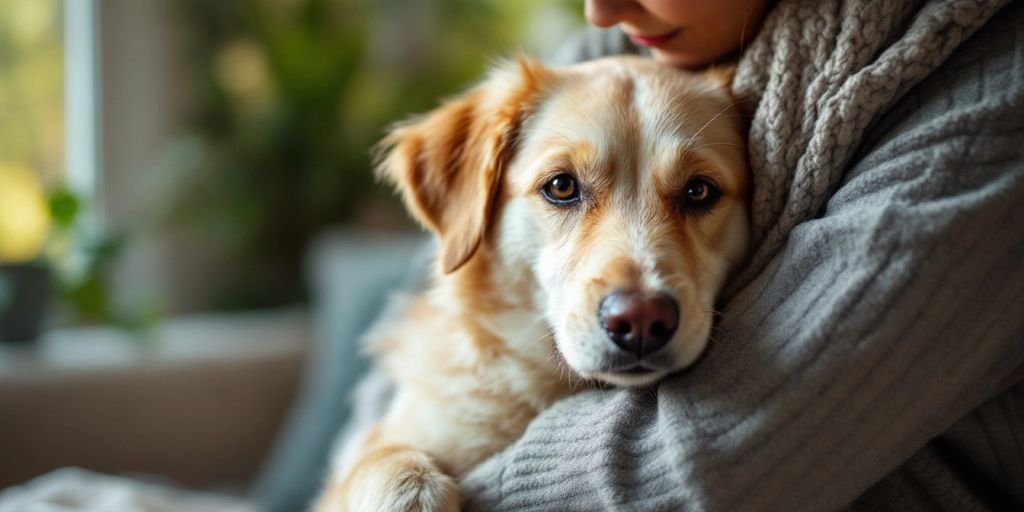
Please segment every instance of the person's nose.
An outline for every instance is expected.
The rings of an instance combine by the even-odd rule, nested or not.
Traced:
[[[595,26],[604,28],[612,26],[622,21],[624,21],[629,12],[639,6],[635,0],[585,0],[585,16],[588,22]]]

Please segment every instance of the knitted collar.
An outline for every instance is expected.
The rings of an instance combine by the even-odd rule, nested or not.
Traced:
[[[843,1],[783,0],[771,11],[760,31],[739,60],[732,90],[740,97],[749,98],[756,104],[749,137],[749,155],[753,175],[752,222],[753,255],[748,267],[736,277],[727,295],[731,296],[754,280],[782,249],[793,227],[818,215],[843,178],[844,172],[867,129],[913,86],[932,72],[964,41],[994,15],[1007,0],[946,0],[940,1],[850,0]]]

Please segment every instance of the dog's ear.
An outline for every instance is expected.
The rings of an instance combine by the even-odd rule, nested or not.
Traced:
[[[482,84],[421,117],[397,126],[381,143],[377,174],[398,188],[408,209],[417,220],[440,239],[440,260],[445,274],[457,270],[474,254],[484,236],[494,205],[505,166],[514,152],[520,125],[528,114],[549,72],[538,63],[520,57],[516,62],[502,66]]]
[[[732,64],[716,64],[707,68],[704,72],[705,76],[714,82],[720,85],[727,90],[730,90],[735,76],[736,66]]]
[[[745,130],[749,128],[749,124],[754,112],[755,105],[747,98],[739,95],[732,87],[736,72],[736,64],[714,64],[703,71],[704,76],[712,82],[723,88],[733,100],[733,104],[729,107],[736,113],[741,116],[744,121]]]

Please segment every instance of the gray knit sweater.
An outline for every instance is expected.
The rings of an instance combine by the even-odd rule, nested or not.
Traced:
[[[873,1],[819,2],[782,0],[741,59],[735,88],[759,101],[751,131],[751,157],[756,187],[754,208],[757,250],[749,270],[732,287],[714,343],[700,364],[650,390],[593,390],[561,401],[538,417],[516,444],[484,463],[462,481],[468,510],[650,511],[687,510],[1024,510],[1024,2],[946,1]],[[607,34],[589,42],[603,54],[613,49]]]

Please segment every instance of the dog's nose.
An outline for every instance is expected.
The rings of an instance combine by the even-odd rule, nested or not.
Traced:
[[[634,291],[620,291],[606,296],[600,304],[598,315],[600,324],[614,343],[621,348],[634,353],[640,358],[656,351],[668,343],[678,326],[679,315],[677,302],[664,293],[645,293]]]

